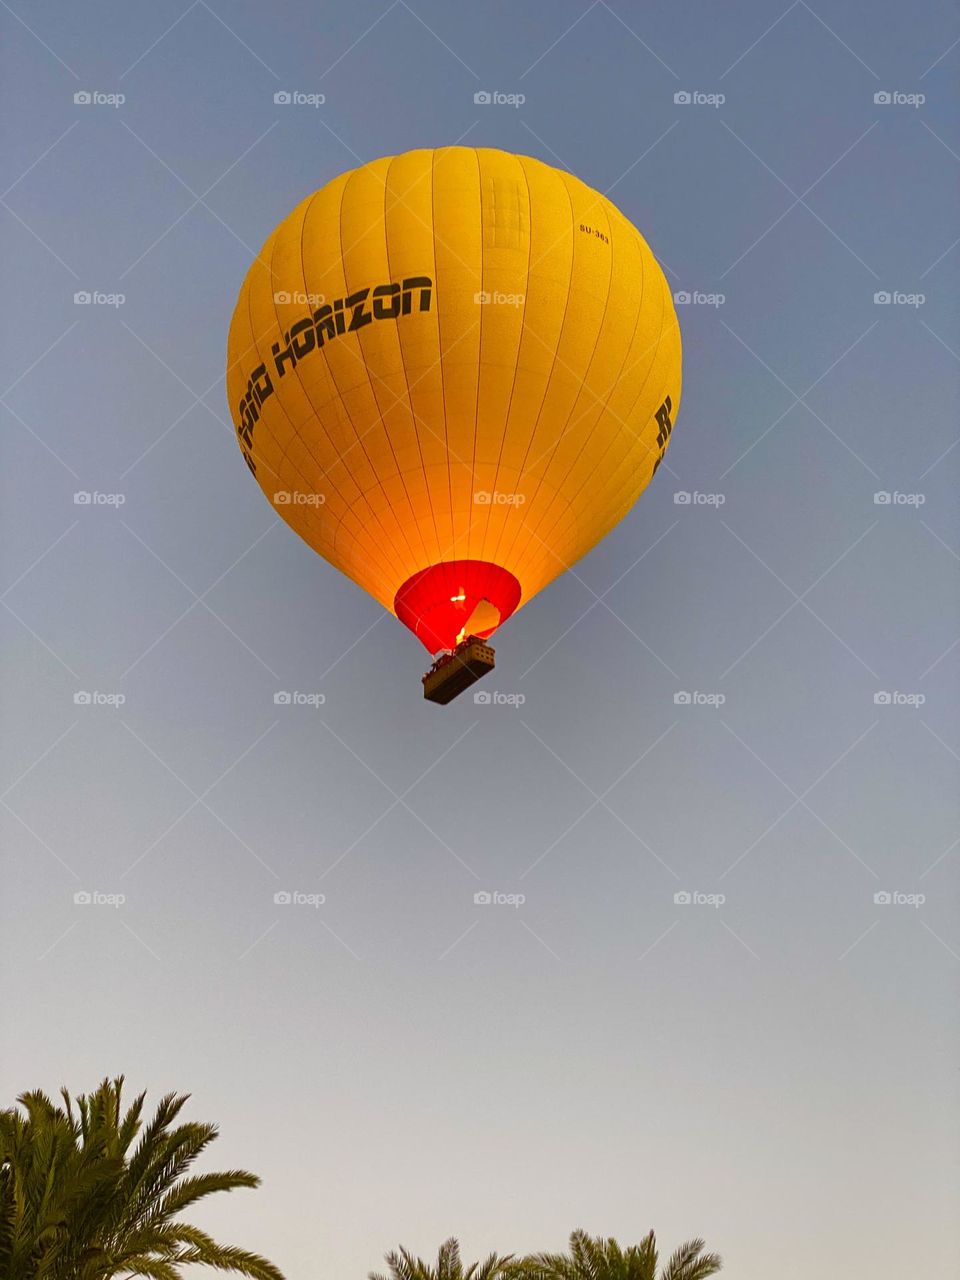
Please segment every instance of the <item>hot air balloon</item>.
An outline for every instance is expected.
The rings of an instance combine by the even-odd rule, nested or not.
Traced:
[[[393,613],[438,659],[424,678],[425,697],[444,703],[493,666],[493,648],[486,642],[500,625],[588,551],[626,515],[655,472],[669,441],[681,391],[681,342],[670,290],[643,236],[610,201],[570,174],[530,157],[459,146],[387,156],[346,172],[304,199],[270,236],[242,284],[229,332],[226,388],[243,458],[279,515],[315,550]]]

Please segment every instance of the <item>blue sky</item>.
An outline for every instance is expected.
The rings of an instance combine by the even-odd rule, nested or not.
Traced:
[[[472,3],[35,3],[0,6],[4,34],[3,355],[3,809],[4,1097],[37,1085],[82,1089],[123,1070],[136,1088],[192,1090],[196,1115],[220,1121],[219,1164],[252,1166],[265,1187],[207,1210],[204,1224],[274,1258],[290,1276],[362,1276],[398,1241],[426,1254],[454,1232],[468,1253],[559,1247],[573,1226],[635,1240],[654,1225],[666,1245],[702,1233],[736,1277],[943,1274],[957,1271],[957,889],[958,422],[956,13],[948,3]],[[492,686],[512,704],[424,706],[419,642],[277,522],[235,448],[222,382],[227,323],[247,265],[275,224],[310,190],[374,156],[456,142],[501,147],[566,167],[612,199],[644,232],[681,301],[685,393],[665,466],[624,524],[500,632]],[[478,90],[524,95],[521,107],[474,104]],[[282,91],[325,95],[321,108],[274,103]],[[279,690],[324,695],[321,706],[274,704]],[[522,905],[474,905],[480,891],[523,896]],[[294,890],[324,903],[274,903]]]

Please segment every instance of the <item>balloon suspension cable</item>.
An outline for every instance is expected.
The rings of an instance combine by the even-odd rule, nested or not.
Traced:
[[[422,678],[425,699],[441,705],[447,704],[485,675],[495,667],[495,651],[490,644],[474,635],[469,635],[452,650],[441,654]]]

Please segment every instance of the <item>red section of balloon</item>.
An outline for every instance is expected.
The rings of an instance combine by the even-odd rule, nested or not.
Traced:
[[[474,560],[459,560],[435,565],[419,572],[407,580],[396,594],[394,605],[397,617],[420,639],[431,654],[454,647],[464,636],[466,625],[485,600],[500,614],[494,622],[479,629],[475,625],[466,633],[486,638],[515,611],[521,596],[520,584],[511,572],[489,562]],[[487,611],[487,624],[491,620]]]

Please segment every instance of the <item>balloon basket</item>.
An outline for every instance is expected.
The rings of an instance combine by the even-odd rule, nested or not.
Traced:
[[[469,636],[452,651],[441,655],[422,678],[424,699],[442,705],[447,704],[495,667],[495,652],[492,646],[476,636]]]

